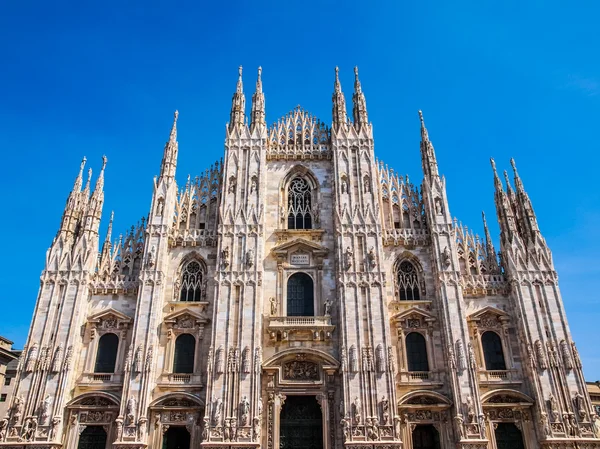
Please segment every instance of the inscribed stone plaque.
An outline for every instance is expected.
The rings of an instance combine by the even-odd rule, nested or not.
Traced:
[[[298,253],[296,254],[292,254],[291,257],[291,264],[298,265],[308,265],[310,262],[309,258],[309,254]]]

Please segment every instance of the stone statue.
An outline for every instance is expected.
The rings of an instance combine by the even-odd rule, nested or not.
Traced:
[[[349,371],[352,373],[356,373],[358,370],[358,356],[356,347],[353,344],[350,349],[349,356]]]
[[[214,400],[213,409],[213,426],[220,426],[222,421],[221,420],[222,409],[223,405],[222,400],[221,398],[218,398]]]
[[[241,414],[241,425],[244,426],[248,424],[249,413],[250,409],[250,404],[247,397],[245,396],[244,396],[240,404]]]
[[[355,425],[360,425],[361,421],[362,413],[361,402],[359,398],[355,396],[355,399],[353,403],[353,416]]]
[[[49,395],[47,395],[41,403],[40,406],[40,422],[43,426],[46,423],[49,416],[50,410],[51,407],[53,402],[53,398]]]
[[[207,441],[208,439],[209,425],[209,418],[205,416],[203,419],[202,434],[202,441]]]
[[[537,364],[540,370],[545,370],[547,369],[547,364],[543,346],[539,339],[537,340],[534,345],[535,347],[535,351],[537,360]]]
[[[548,399],[548,403],[552,414],[552,420],[553,422],[557,422],[559,417],[558,405],[555,397],[551,394],[550,395]]]
[[[442,252],[442,261],[444,268],[446,268],[450,267],[451,263],[451,255],[450,251],[447,246],[446,246]]]
[[[466,368],[466,360],[463,343],[459,338],[456,342],[456,350],[457,362],[457,366],[460,371],[464,371]]]
[[[585,410],[585,406],[584,397],[577,391],[574,396],[573,399],[575,407],[579,416],[579,419],[583,421],[587,420],[587,414]]]
[[[229,248],[227,245],[221,252],[221,261],[223,268],[223,269],[227,269],[229,266]]]
[[[35,368],[36,363],[37,361],[39,350],[37,344],[34,343],[30,350],[29,349],[25,370],[25,372],[32,372]]]
[[[382,396],[381,402],[382,416],[383,425],[385,425],[386,426],[390,424],[389,419],[390,421],[389,410],[389,400],[384,396]]]
[[[250,350],[248,346],[246,346],[243,351],[242,356],[242,372],[245,373],[250,373]]]
[[[260,420],[258,417],[254,417],[253,420],[252,433],[252,437],[253,441],[257,442],[260,441],[261,429]]]
[[[141,354],[142,350],[140,346],[137,347],[134,358],[133,370],[136,374],[137,373],[141,372]]]
[[[128,400],[126,406],[126,410],[128,421],[128,425],[130,425],[134,424],[135,415],[136,401],[135,399],[132,395]]]
[[[475,421],[475,412],[473,400],[471,396],[467,396],[466,400],[467,410],[468,422],[470,423],[474,423]]]
[[[352,264],[353,252],[350,247],[351,246],[348,246],[345,251],[344,256],[344,265],[347,270],[351,268]]]
[[[350,433],[350,424],[348,419],[344,418],[340,421],[343,431],[343,436],[344,442],[349,441]]]
[[[270,306],[270,312],[271,316],[275,316],[277,313],[277,301],[275,297],[271,297],[269,298]]]
[[[8,420],[6,419],[1,419],[0,422],[0,442],[4,442],[6,438],[7,431],[8,425]]]
[[[20,396],[15,398],[13,408],[13,417],[16,423],[21,418],[23,410],[24,404],[24,400],[22,395]]]
[[[382,373],[386,371],[386,363],[384,350],[382,345],[378,344],[376,348],[375,355],[375,366],[376,370],[378,373]]]
[[[58,429],[61,422],[61,418],[57,416],[52,419],[51,425],[50,436],[50,441],[55,441],[58,435]]]
[[[324,306],[324,316],[330,316],[331,314],[331,309],[332,303],[331,299],[329,299],[325,301]]]
[[[37,420],[34,416],[33,418],[27,418],[23,427],[21,436],[21,440],[24,441],[29,442],[34,440],[36,429],[37,431]]]
[[[246,260],[245,260],[247,268],[252,268],[254,264],[254,253],[252,249],[249,249],[246,254]]]
[[[375,268],[376,266],[376,256],[375,254],[374,247],[371,246],[367,255],[368,261],[371,268]]]

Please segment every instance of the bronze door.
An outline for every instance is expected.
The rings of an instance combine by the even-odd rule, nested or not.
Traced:
[[[288,395],[281,410],[280,421],[280,449],[323,449],[323,442],[322,414],[320,406],[317,401],[315,396],[294,396]]]

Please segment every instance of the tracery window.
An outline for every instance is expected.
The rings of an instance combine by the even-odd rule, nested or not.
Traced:
[[[197,260],[192,260],[183,268],[181,276],[180,295],[180,301],[197,302],[202,300],[204,283],[203,285],[203,272],[201,264]]]
[[[419,287],[419,281],[416,267],[411,262],[404,260],[399,265],[397,271],[397,282],[399,293],[399,299],[410,301],[422,299],[421,298]]]
[[[191,334],[185,333],[178,336],[175,343],[175,347],[173,369],[173,373],[193,373],[194,367],[195,346],[196,344],[195,338]]]
[[[287,288],[287,316],[314,316],[314,284],[312,279],[307,273],[295,273],[288,279]]]
[[[501,339],[497,333],[492,331],[485,331],[481,337],[481,342],[483,350],[486,370],[506,370],[505,358],[504,357]]]
[[[113,333],[105,333],[99,340],[94,372],[97,373],[114,373],[117,355],[119,340],[118,336]]]
[[[411,332],[406,337],[406,351],[408,370],[409,372],[420,371],[424,372],[429,371],[429,367],[427,353],[427,347],[425,339],[419,332]]]
[[[307,180],[301,177],[295,177],[290,183],[288,189],[288,229],[312,229],[313,220],[312,209],[312,193],[311,188]]]

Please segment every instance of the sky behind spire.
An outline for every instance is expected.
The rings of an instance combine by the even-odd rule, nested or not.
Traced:
[[[494,156],[500,174],[514,157],[538,218],[539,226],[553,254],[572,332],[583,359],[587,380],[600,379],[600,356],[595,343],[600,315],[596,279],[600,279],[600,242],[596,236],[600,215],[600,190],[596,179],[600,156],[600,144],[594,133],[600,117],[600,33],[596,23],[600,10],[598,2],[531,1],[479,2],[371,2],[367,9],[364,2],[216,2],[168,1],[106,2],[3,2],[0,12],[3,69],[0,75],[0,136],[3,146],[2,206],[4,212],[0,230],[6,241],[0,268],[3,313],[11,318],[0,325],[0,333],[23,347],[36,299],[45,252],[59,228],[61,215],[82,157],[87,155],[88,165],[100,174],[102,154],[111,159],[105,171],[105,203],[100,235],[104,237],[111,210],[115,210],[113,236],[118,236],[148,213],[154,176],[159,173],[164,143],[172,122],[172,111],[179,109],[177,181],[184,186],[187,174],[198,175],[223,155],[223,142],[240,65],[244,66],[245,85],[254,88],[257,67],[261,65],[267,124],[271,124],[298,104],[330,125],[331,119],[332,78],[337,64],[342,86],[352,86],[356,64],[374,131],[376,156],[400,173],[409,173],[413,182],[422,180],[418,110],[422,108],[441,174],[446,178],[451,214],[483,236],[480,211],[485,210],[494,243],[499,249],[493,178],[488,159]],[[250,104],[246,104],[246,117],[250,117]]]

